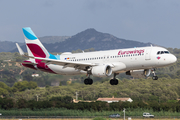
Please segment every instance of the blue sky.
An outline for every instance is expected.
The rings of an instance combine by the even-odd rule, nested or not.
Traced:
[[[32,29],[38,37],[49,36],[71,36],[76,34],[89,28],[93,28],[101,32],[105,33],[109,33],[119,38],[121,38],[143,42],[149,42],[163,46],[168,47],[176,48],[180,48],[180,0],[0,0],[0,41],[13,41],[24,42],[24,38],[22,30],[22,27],[31,27]]]

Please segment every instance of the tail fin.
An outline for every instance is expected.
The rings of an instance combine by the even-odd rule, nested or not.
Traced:
[[[22,28],[25,38],[26,46],[27,46],[28,56],[36,57],[49,58],[51,57],[52,59],[56,56],[50,54],[39,40],[31,29],[30,27],[25,27],[27,28]]]

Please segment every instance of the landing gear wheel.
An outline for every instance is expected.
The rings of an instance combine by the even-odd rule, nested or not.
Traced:
[[[90,78],[88,78],[84,80],[84,84],[87,85],[92,85],[93,84],[93,80]]]
[[[116,75],[120,74],[118,73],[114,73],[114,75],[113,79],[110,80],[110,84],[113,85],[117,85],[118,84],[118,80],[116,79]]]
[[[87,85],[89,82],[88,78],[87,80],[86,78],[84,81],[84,85],[85,83]]]
[[[152,69],[152,73],[154,74],[152,78],[154,80],[158,80],[158,76],[156,76],[155,71],[155,69]]]
[[[158,76],[153,76],[152,79],[154,80],[158,80]]]
[[[118,80],[116,78],[115,80],[115,85],[119,84],[118,83]]]
[[[110,82],[111,85],[117,85],[118,84],[118,80],[116,79],[111,79]]]
[[[110,81],[111,86],[112,85],[114,85],[114,82],[112,78]]]
[[[89,79],[89,85],[92,85],[93,84],[93,80],[91,79]]]

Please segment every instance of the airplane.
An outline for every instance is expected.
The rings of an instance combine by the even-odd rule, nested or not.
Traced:
[[[139,47],[124,49],[119,49],[102,51],[88,52],[77,53],[65,52],[59,55],[53,55],[46,50],[46,49],[31,29],[30,27],[25,27],[27,28],[22,28],[24,34],[28,55],[25,55],[20,46],[16,43],[20,55],[28,57],[29,59],[22,62],[22,66],[36,70],[40,70],[45,72],[64,75],[71,75],[86,74],[88,77],[84,81],[84,85],[89,85],[93,84],[93,80],[90,77],[91,75],[99,77],[108,77],[112,75],[114,76],[110,81],[110,85],[118,85],[118,79],[115,77],[120,73],[126,73],[126,75],[130,75],[135,78],[145,78],[149,76],[152,72],[153,74],[152,80],[158,80],[158,76],[156,76],[155,71],[156,68],[165,67],[174,64],[178,59],[166,49],[162,47],[153,46],[147,47]]]

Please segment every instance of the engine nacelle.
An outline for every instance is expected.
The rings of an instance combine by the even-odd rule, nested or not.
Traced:
[[[148,77],[151,73],[151,69],[143,69],[139,70],[131,70],[126,72],[126,75],[130,75],[135,78],[143,78]]]
[[[108,65],[100,65],[102,66],[98,66],[92,67],[91,73],[93,76],[102,77],[106,77],[111,75],[112,74],[112,70],[110,66]]]

